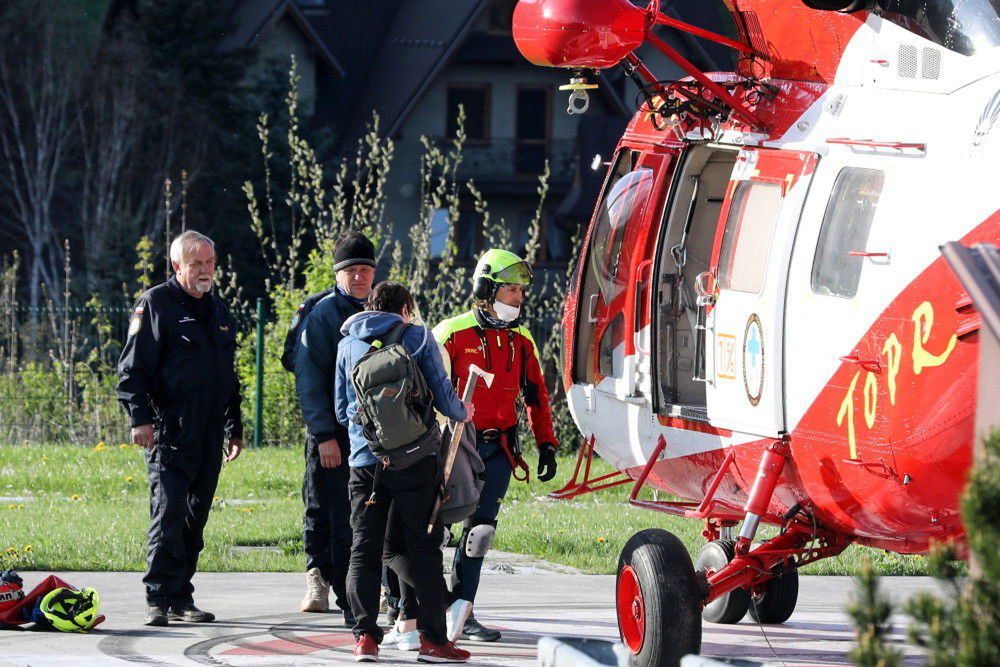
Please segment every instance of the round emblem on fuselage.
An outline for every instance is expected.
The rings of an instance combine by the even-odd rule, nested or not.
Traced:
[[[764,381],[764,350],[762,326],[757,314],[752,314],[747,322],[744,334],[742,363],[745,391],[748,399],[753,406],[758,405],[762,394]]]

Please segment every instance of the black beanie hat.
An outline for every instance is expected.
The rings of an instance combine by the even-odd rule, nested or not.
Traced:
[[[376,267],[375,250],[373,243],[361,232],[352,231],[346,233],[339,238],[334,249],[334,271],[338,271],[347,267],[360,264]]]

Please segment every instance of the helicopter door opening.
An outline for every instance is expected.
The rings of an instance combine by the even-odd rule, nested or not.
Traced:
[[[654,354],[654,404],[657,414],[707,421],[707,400],[704,377],[704,356],[698,349],[698,307],[694,282],[698,275],[709,270],[720,214],[737,156],[737,150],[697,146],[688,152],[682,169],[674,184],[673,202],[666,215],[657,258],[653,316],[655,337]]]
[[[572,375],[574,383],[593,386],[601,391],[623,397],[635,382],[635,358],[626,358],[626,336],[634,336],[633,322],[626,322],[626,304],[630,279],[634,270],[633,263],[640,260],[649,235],[649,207],[656,191],[655,184],[663,158],[659,155],[622,148],[617,157],[597,208],[583,267],[584,273],[580,290]]]
[[[712,266],[694,286],[699,289],[705,322],[704,347],[707,353],[706,384],[708,416],[712,425],[762,437],[778,437],[785,432],[784,379],[785,373],[784,342],[786,293],[792,250],[802,208],[819,157],[812,153],[754,147],[740,151],[720,216],[721,224],[713,247]],[[805,369],[789,369],[789,372],[809,372]]]

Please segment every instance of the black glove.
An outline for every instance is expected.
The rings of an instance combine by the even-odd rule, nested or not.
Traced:
[[[542,443],[538,445],[539,457],[537,472],[537,477],[539,481],[546,482],[550,480],[555,476],[557,469],[557,465],[555,453],[556,449],[555,445],[548,443]]]

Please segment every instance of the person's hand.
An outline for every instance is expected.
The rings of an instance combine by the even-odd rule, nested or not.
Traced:
[[[148,449],[152,449],[155,444],[153,429],[152,424],[146,424],[131,428],[131,440],[133,444]]]
[[[234,461],[240,454],[243,448],[243,440],[240,438],[230,438],[228,442],[228,449],[225,457],[225,461],[228,462]]]
[[[341,464],[341,453],[339,445],[336,439],[330,439],[319,444],[318,449],[320,456],[320,463],[323,468],[335,468]]]
[[[469,423],[473,421],[473,417],[475,412],[475,408],[473,402],[463,402],[465,406],[467,414],[466,418],[464,419],[464,423]]]
[[[538,445],[539,457],[537,472],[537,479],[542,482],[546,482],[550,480],[555,476],[557,469],[557,465],[555,453],[556,449],[554,445],[549,443],[543,443]]]

